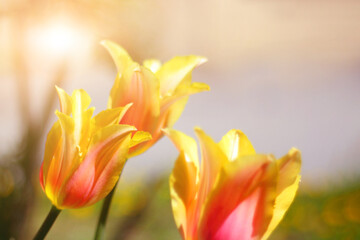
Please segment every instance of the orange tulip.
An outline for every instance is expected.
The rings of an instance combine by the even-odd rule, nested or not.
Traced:
[[[294,199],[300,179],[301,156],[299,150],[291,149],[288,154],[281,158],[276,160],[273,155],[256,154],[252,144],[240,130],[231,130],[224,136],[220,142],[216,143],[200,129],[196,129],[196,133],[199,139],[202,158],[200,167],[197,152],[197,146],[195,140],[180,132],[173,130],[165,130],[166,133],[175,144],[180,153],[170,178],[170,186],[173,212],[176,224],[183,238],[187,240],[243,240],[266,239],[278,224]]]
[[[108,108],[113,108],[123,106],[130,103],[134,103],[132,107],[125,115],[119,123],[135,126],[139,130],[149,132],[152,136],[152,140],[132,148],[130,156],[137,155],[145,151],[162,137],[161,128],[172,127],[180,116],[187,102],[189,95],[203,91],[209,90],[209,86],[202,83],[191,83],[191,76],[193,69],[207,60],[203,57],[195,56],[176,57],[162,65],[156,60],[146,60],[142,66],[132,60],[128,53],[118,45],[110,41],[103,41],[102,43],[110,53],[117,67],[118,73],[114,84],[111,90],[110,96],[108,104]]]
[[[103,111],[94,117],[91,117],[95,108],[88,108],[91,100],[88,94],[83,90],[75,90],[71,97],[63,90],[57,87],[57,91],[60,99],[61,111],[56,111],[56,114],[59,119],[53,126],[48,134],[45,147],[45,153],[40,172],[40,182],[43,190],[51,201],[58,209],[69,208],[77,208],[87,206],[93,204],[102,199],[111,191],[118,179],[126,160],[129,148],[137,144],[150,139],[150,134],[143,132],[138,132],[134,135],[136,128],[128,125],[119,125],[118,123],[131,105],[128,105],[122,108],[116,108]]]

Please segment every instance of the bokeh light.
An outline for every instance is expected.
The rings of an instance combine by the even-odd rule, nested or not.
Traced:
[[[90,34],[85,27],[81,26],[75,22],[68,20],[57,20],[52,20],[46,23],[43,23],[36,25],[29,29],[29,48],[32,48],[34,52],[46,54],[47,57],[52,60],[58,58],[63,58],[70,55],[74,55],[79,52],[89,50],[90,46],[92,43],[92,38]]]

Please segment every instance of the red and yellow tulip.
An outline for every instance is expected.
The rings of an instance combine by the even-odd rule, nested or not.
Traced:
[[[191,78],[192,72],[195,67],[205,62],[206,58],[190,55],[192,56],[175,57],[162,65],[158,60],[146,60],[142,66],[132,60],[128,53],[118,45],[110,41],[103,41],[102,43],[110,53],[116,65],[118,73],[114,84],[111,90],[110,97],[108,103],[108,108],[114,108],[133,103],[132,107],[125,115],[120,122],[122,124],[127,124],[135,126],[139,130],[149,132],[152,136],[152,140],[134,147],[130,151],[132,156],[140,154],[150,147],[163,136],[161,128],[172,127],[180,116],[187,102],[189,95],[204,91],[209,90],[209,86],[202,83],[192,83]]]
[[[92,118],[94,108],[88,108],[91,100],[88,94],[83,90],[75,90],[70,97],[64,90],[56,88],[60,99],[60,111],[55,111],[58,118],[48,134],[46,142],[44,158],[40,172],[40,182],[43,190],[51,201],[58,209],[69,208],[77,208],[90,205],[102,199],[111,191],[118,179],[126,160],[129,148],[152,138],[149,133],[139,131],[133,126],[118,124],[126,112],[130,107],[130,105],[120,108],[109,109],[101,112]]]
[[[202,159],[199,165],[197,145],[194,139],[180,132],[168,129],[164,131],[175,144],[180,153],[170,178],[170,185],[172,205],[175,221],[184,240],[243,240],[266,239],[279,223],[292,202],[295,196],[300,180],[301,156],[299,151],[293,148],[286,155],[279,159],[275,159],[274,155],[257,154],[245,134],[238,130],[231,130],[224,136],[220,142],[216,143],[200,129],[196,129],[196,134],[199,140]]]

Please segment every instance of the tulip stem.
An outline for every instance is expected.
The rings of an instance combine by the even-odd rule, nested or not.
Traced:
[[[97,226],[95,234],[94,240],[102,240],[104,239],[105,231],[105,227],[109,210],[114,193],[117,185],[120,180],[121,174],[117,182],[114,187],[111,191],[106,197],[103,202],[103,203],[100,215]]]
[[[33,239],[34,240],[43,240],[49,231],[59,214],[60,214],[61,210],[56,208],[55,206],[52,206],[48,215]]]

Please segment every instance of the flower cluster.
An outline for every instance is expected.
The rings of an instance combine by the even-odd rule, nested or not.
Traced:
[[[173,130],[164,130],[176,146],[180,153],[170,178],[170,182],[172,206],[176,223],[179,230],[184,239],[188,240],[207,239],[227,239],[231,240],[248,239],[266,239],[278,224],[294,199],[300,179],[299,173],[301,164],[300,152],[296,149],[291,149],[288,154],[279,159],[271,155],[257,154],[245,134],[238,130],[231,130],[217,144],[202,129],[196,128],[196,134],[199,139],[202,158],[199,165],[196,141],[190,137],[180,132]]]
[[[101,42],[112,56],[118,72],[109,97],[108,108],[93,117],[94,108],[88,108],[91,100],[88,94],[83,90],[75,90],[70,97],[62,88],[56,87],[60,101],[60,111],[55,111],[59,121],[54,123],[47,137],[44,158],[40,172],[40,181],[42,188],[56,209],[88,207],[108,196],[107,205],[111,200],[111,192],[116,184],[127,159],[144,152],[155,143],[165,134],[170,138],[180,152],[170,178],[171,202],[176,224],[184,240],[234,240],[267,239],[271,233],[281,220],[295,197],[300,179],[301,158],[299,150],[293,148],[279,160],[268,154],[258,154],[244,133],[239,130],[231,130],[217,143],[198,127],[195,131],[200,143],[201,162],[198,157],[198,149],[195,140],[181,132],[171,129],[181,115],[188,100],[189,95],[209,90],[209,86],[203,83],[192,82],[192,72],[194,68],[205,62],[205,58],[197,56],[176,57],[162,65],[158,60],[147,60],[141,65],[132,60],[128,53],[120,46],[110,41]],[[105,221],[109,205],[103,208]],[[102,231],[98,224],[97,234]],[[36,236],[44,236],[41,232]],[[100,218],[99,225],[104,219]]]

